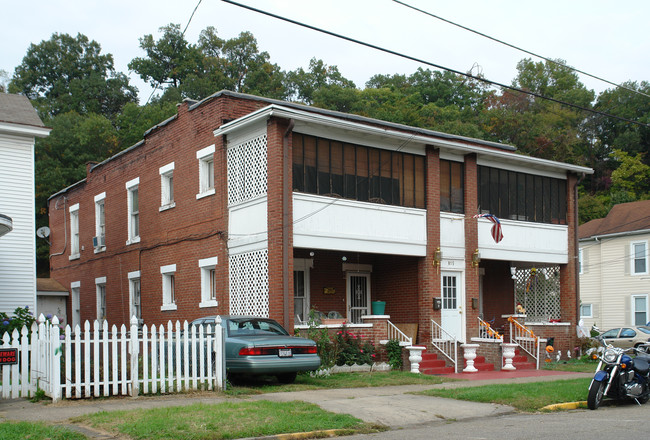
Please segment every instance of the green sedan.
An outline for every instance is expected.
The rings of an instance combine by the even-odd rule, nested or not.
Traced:
[[[230,374],[269,375],[275,375],[280,383],[292,383],[295,379],[298,372],[318,370],[320,362],[315,341],[309,339],[291,336],[280,324],[273,319],[247,316],[222,316],[222,324],[225,329],[226,372]],[[207,326],[215,323],[215,315],[194,320],[191,324]]]

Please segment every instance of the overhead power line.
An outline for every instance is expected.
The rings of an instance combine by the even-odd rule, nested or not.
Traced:
[[[535,53],[522,48],[515,45],[493,37],[439,16],[406,3],[399,0],[393,0],[394,2],[424,14],[473,33],[527,54],[554,64],[558,66],[566,67],[571,70],[617,87],[650,98],[650,95],[644,93],[640,91],[632,89],[621,84],[618,84],[603,78],[570,66],[569,65],[560,63],[552,59]]]
[[[650,125],[593,109],[591,109],[542,95],[538,93],[503,84],[498,82],[453,69],[393,50],[385,48],[324,29],[253,7],[230,0],[222,0],[223,2],[259,13],[274,18],[306,28],[357,44],[383,52],[433,67],[437,69],[444,70],[501,88],[510,90],[563,105],[569,107],[599,115],[638,125],[645,127],[650,127]]]

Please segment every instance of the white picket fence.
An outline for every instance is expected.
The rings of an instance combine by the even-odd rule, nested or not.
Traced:
[[[170,393],[201,389],[225,389],[225,334],[219,317],[209,326],[190,326],[188,322],[154,326],[138,326],[138,320],[133,316],[129,331],[124,324],[118,329],[114,324],[110,330],[106,321],[90,323],[85,321],[83,331],[78,325],[73,329],[67,326],[61,331],[57,317],[48,322],[42,315],[31,328],[24,327],[20,332],[14,330],[11,336],[5,332],[0,349],[17,348],[17,363],[12,365],[2,365],[0,377],[0,395],[4,398],[33,397],[39,389],[56,402],[62,398],[81,398],[122,395],[136,396],[140,394]]]

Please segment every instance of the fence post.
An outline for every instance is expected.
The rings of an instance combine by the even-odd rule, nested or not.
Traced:
[[[51,357],[52,361],[50,374],[51,394],[52,402],[58,402],[61,398],[62,394],[61,383],[61,357],[62,353],[60,335],[59,320],[57,316],[53,316],[51,323],[51,330],[50,335],[51,339],[50,344],[52,351]]]
[[[131,348],[130,352],[131,366],[131,391],[130,395],[133,397],[137,397],[139,393],[139,373],[138,369],[139,363],[139,350],[138,327],[138,320],[135,315],[131,318],[130,341]]]
[[[215,344],[214,348],[215,352],[216,388],[222,390],[226,390],[225,347],[225,332],[222,324],[222,320],[220,316],[215,317]]]

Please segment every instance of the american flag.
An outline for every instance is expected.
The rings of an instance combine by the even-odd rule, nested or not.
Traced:
[[[493,222],[493,225],[491,231],[492,236],[495,242],[498,243],[503,239],[503,235],[501,225],[499,219],[495,216],[491,214],[479,214],[474,216],[474,218],[485,218]]]

